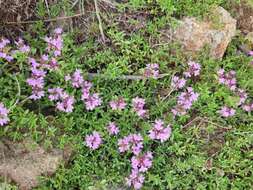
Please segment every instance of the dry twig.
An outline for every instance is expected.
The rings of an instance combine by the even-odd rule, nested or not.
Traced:
[[[99,23],[99,28],[101,35],[103,43],[105,43],[105,36],[103,30],[102,23],[99,10],[97,0],[94,0],[95,7],[96,13],[97,18]]]

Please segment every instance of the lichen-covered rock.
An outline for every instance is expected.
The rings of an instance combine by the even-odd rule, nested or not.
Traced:
[[[195,53],[203,49],[204,46],[207,45],[210,47],[210,56],[214,58],[222,58],[225,52],[227,47],[231,40],[236,34],[236,20],[232,18],[228,12],[224,8],[220,7],[216,7],[212,12],[215,17],[215,21],[210,20],[200,21],[195,18],[191,17],[187,17],[180,21],[178,26],[173,33],[173,37],[182,44],[185,51]]]
[[[43,175],[52,175],[56,170],[60,164],[66,162],[70,157],[72,151],[66,150],[67,151],[57,149],[53,149],[49,152],[45,151],[41,146],[30,140],[26,140],[22,142],[15,142],[15,143],[5,140],[0,143],[0,150],[2,151],[0,157],[0,174],[1,176],[17,183],[21,190],[29,190],[38,185],[38,178]]]

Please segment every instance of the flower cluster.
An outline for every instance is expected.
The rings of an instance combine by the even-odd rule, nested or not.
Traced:
[[[241,107],[244,111],[249,112],[253,111],[253,103],[246,103],[248,96],[244,89],[237,88],[236,83],[236,72],[234,71],[233,70],[226,73],[224,69],[219,69],[218,71],[219,83],[222,84],[227,85],[225,86],[229,87],[232,92],[239,97],[239,100],[236,106],[241,106]],[[234,115],[235,115],[236,110],[232,108],[226,107],[228,106],[223,106],[219,112],[220,113],[222,117],[230,117]],[[253,53],[252,54],[253,56]]]
[[[184,73],[185,77],[189,78],[190,77],[195,77],[199,75],[200,75],[201,65],[198,63],[191,61],[189,61],[188,64],[188,68]]]
[[[149,132],[149,137],[154,140],[161,140],[159,141],[163,142],[169,139],[169,138],[171,134],[171,127],[169,125],[166,127],[164,127],[164,122],[162,120],[158,119],[159,120],[155,120],[155,122],[152,128]]]
[[[9,111],[4,105],[4,104],[0,102],[0,126],[2,126],[8,123],[9,121],[8,115]]]
[[[57,88],[52,88],[48,89],[49,94],[48,98],[52,101],[57,101],[56,106],[56,108],[60,111],[68,113],[73,111],[73,105],[75,101],[74,97],[72,96],[71,96],[64,91],[63,90],[62,88],[56,87]]]
[[[102,139],[100,135],[97,131],[93,131],[93,133],[89,135],[86,136],[85,140],[86,146],[94,150],[99,148],[102,143]]]
[[[138,155],[141,151],[143,147],[143,139],[141,135],[139,134],[131,134],[121,139],[119,139],[118,144],[120,153],[121,152],[125,152],[130,150],[133,154]]]
[[[35,100],[41,99],[45,94],[44,89],[44,79],[46,75],[46,73],[43,69],[39,63],[37,63],[35,59],[31,58],[29,60],[31,64],[31,77],[26,80],[26,81],[30,87],[31,85],[32,91],[32,95],[28,98]]]
[[[115,100],[111,100],[109,103],[110,106],[112,110],[121,110],[125,109],[126,105],[126,103],[124,99],[122,98],[124,97],[119,97],[119,98]]]
[[[130,176],[126,178],[126,183],[129,187],[132,186],[134,187],[134,189],[138,190],[139,188],[140,190],[143,185],[145,179],[144,175],[139,172],[135,170],[132,170],[130,175],[128,175]]]
[[[82,75],[82,71],[78,69],[71,75],[66,75],[65,78],[66,81],[71,81],[72,86],[75,88],[81,88],[82,93],[81,98],[84,102],[85,106],[87,110],[92,110],[101,105],[102,103],[102,99],[100,98],[98,93],[93,93],[93,95],[90,91],[92,86],[92,83],[88,81],[85,81]]]
[[[109,122],[108,127],[107,125],[107,129],[110,135],[117,135],[119,133],[119,129],[116,125],[115,122]]]
[[[30,51],[30,46],[26,45],[23,39],[21,38],[19,38],[18,41],[15,42],[15,43],[17,46],[19,51],[23,53],[29,53]]]
[[[234,116],[236,111],[235,110],[235,109],[225,106],[223,106],[221,110],[218,112],[220,113],[222,117],[229,117]]]
[[[81,70],[78,69],[72,74],[71,79],[72,85],[74,88],[78,88],[82,87],[82,86],[84,82],[84,81]]]
[[[225,70],[224,69],[220,69],[218,72],[219,82],[220,84],[224,84],[225,85],[233,91],[235,91],[236,87],[236,72],[232,70],[226,73],[225,74]]]
[[[136,97],[132,99],[132,105],[133,109],[139,117],[140,117],[144,118],[147,114],[147,110],[145,108],[144,110],[145,103],[145,99],[137,97]]]
[[[6,52],[8,51],[5,51],[6,44],[7,45],[11,42],[7,39],[5,39],[3,38],[0,42],[0,58],[2,58],[9,62],[11,62],[13,59],[13,57]]]
[[[130,175],[126,179],[126,183],[129,187],[133,185],[134,189],[140,189],[142,186],[144,182],[145,177],[144,176],[142,173],[142,172],[146,172],[152,165],[152,161],[153,157],[151,152],[147,152],[147,153],[137,155],[132,157],[131,162],[132,170]]]
[[[241,89],[237,89],[236,93],[237,95],[237,97],[238,95],[240,99],[237,105],[239,106],[243,104],[243,102],[244,104],[248,96],[246,92],[244,91],[246,90]]]
[[[244,104],[242,107],[243,110],[247,112],[249,112],[253,111],[253,103],[249,103],[251,104]]]
[[[51,53],[48,51],[53,50],[54,52],[53,57],[51,57],[47,54],[43,54],[40,59],[39,63],[33,58],[29,58],[29,61],[31,65],[31,77],[27,79],[27,82],[29,86],[31,86],[32,90],[32,94],[29,98],[35,100],[40,99],[45,95],[44,88],[44,79],[46,75],[46,69],[53,70],[54,70],[58,69],[59,65],[56,59],[57,56],[59,56],[63,45],[63,41],[61,35],[62,30],[59,28],[54,30],[54,37],[46,37],[46,41],[48,44],[47,50],[48,52],[46,53]],[[21,52],[28,52],[30,51],[30,47],[26,45],[22,39],[19,39],[16,43],[16,44]],[[64,97],[64,99],[62,95],[62,100],[69,102],[73,102],[73,98],[68,96]],[[63,104],[57,103],[59,104],[59,108],[57,109],[65,110],[66,112],[66,109],[63,109]],[[73,109],[67,109],[67,111],[71,110]]]
[[[171,87],[175,90],[181,89],[185,86],[186,82],[187,81],[183,78],[179,78],[178,76],[173,76],[172,79],[171,83]]]
[[[149,78],[151,77],[155,79],[157,79],[159,76],[159,65],[157,64],[147,64],[147,65],[144,71],[144,76]]]
[[[100,98],[98,93],[95,93],[90,95],[89,94],[88,98],[85,99],[85,103],[87,111],[88,110],[92,110],[101,105],[102,103],[102,99]]]
[[[192,87],[188,87],[185,92],[182,92],[178,97],[177,101],[177,105],[172,109],[172,114],[173,112],[174,116],[179,115],[185,115],[187,111],[188,110],[192,107],[193,103],[198,100],[199,94],[195,92],[194,92]]]
[[[61,28],[56,28],[54,31],[54,35],[49,37],[45,37],[45,41],[47,42],[47,46],[48,45],[46,50],[49,52],[53,51],[53,56],[57,57],[61,55],[61,52],[63,47],[62,30]]]
[[[131,165],[133,170],[141,172],[146,172],[150,167],[151,169],[152,163],[152,161],[153,157],[151,152],[148,152],[144,154],[134,155],[131,160]]]

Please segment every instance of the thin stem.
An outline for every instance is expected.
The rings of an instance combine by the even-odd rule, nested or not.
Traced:
[[[101,18],[99,12],[99,10],[97,0],[94,0],[95,7],[96,13],[97,18],[99,23],[99,27],[102,39],[103,43],[105,43],[105,36],[103,30]]]

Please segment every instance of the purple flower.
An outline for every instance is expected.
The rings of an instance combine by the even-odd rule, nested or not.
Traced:
[[[236,91],[237,95],[241,98],[240,99],[237,105],[239,106],[239,105],[243,104],[246,100],[248,96],[246,92],[242,89],[237,89],[237,93]]]
[[[187,77],[195,77],[199,75],[200,74],[201,66],[200,64],[192,61],[190,61],[186,64],[188,64],[188,68],[186,72],[184,72],[184,75]]]
[[[93,94],[88,96],[87,100],[86,98],[85,101],[86,109],[88,110],[92,110],[101,105],[102,104],[102,100],[97,93],[95,93]]]
[[[32,68],[37,68],[41,65],[33,58],[29,58],[28,61],[29,59],[29,63],[30,63]]]
[[[221,84],[223,84],[229,88],[233,91],[235,91],[236,87],[236,72],[232,70],[227,73],[226,74],[224,69],[220,69],[218,72],[219,82]]]
[[[3,38],[0,43],[0,50],[4,48],[6,45],[10,43],[11,42],[7,39],[5,39]]]
[[[221,110],[218,112],[220,113],[222,117],[229,117],[234,116],[236,111],[235,110],[235,109],[227,107],[228,106],[223,106]]]
[[[120,139],[118,140],[119,152],[122,152],[120,153],[128,151],[130,147],[129,138],[127,137],[122,138],[124,139]]]
[[[62,34],[63,30],[62,28],[56,28],[54,31],[54,33],[58,35]]]
[[[109,102],[109,104],[112,110],[122,110],[126,107],[126,103],[122,97],[120,97],[116,100],[113,100]]]
[[[156,120],[154,126],[153,124],[153,128],[149,131],[149,137],[154,140],[161,140],[159,141],[163,142],[167,140],[168,140],[171,135],[171,127],[169,125],[166,127],[164,127],[164,123],[163,121],[159,119],[160,120]]]
[[[197,101],[199,94],[193,91],[193,88],[189,87],[188,87],[185,92],[183,92],[178,96],[177,105],[171,110],[174,116],[179,115],[184,115],[188,112],[186,111],[189,110],[195,101]]]
[[[242,105],[242,109],[247,112],[251,112],[253,109],[253,103],[249,104],[246,104]]]
[[[71,80],[71,76],[68,74],[64,77],[65,81],[70,81]]]
[[[59,64],[55,58],[52,58],[49,62],[48,69],[55,70],[59,68]]]
[[[0,126],[2,126],[8,123],[9,121],[8,115],[9,111],[4,105],[4,104],[0,102]]]
[[[84,81],[82,85],[82,93],[81,100],[85,100],[89,98],[90,94],[90,90],[92,86],[92,83],[87,81]]]
[[[173,78],[172,76],[172,80],[171,85],[173,89],[178,90],[176,89],[181,89],[185,86],[186,82],[187,81],[183,78],[180,79],[178,76],[174,76]]]
[[[145,103],[145,99],[137,97],[135,97],[132,101],[133,110],[137,113],[138,116],[143,118],[144,117],[146,116],[147,112],[148,111],[144,109]]]
[[[119,133],[119,129],[116,125],[115,122],[110,122],[107,127],[107,129],[110,135],[117,135]]]
[[[141,188],[143,185],[145,177],[137,171],[136,170],[132,170],[131,175],[130,173],[129,177],[126,178],[126,183],[129,187],[132,186],[134,186],[132,187],[136,190],[141,189]]]
[[[74,88],[78,88],[82,87],[82,85],[84,81],[81,70],[77,69],[73,74],[71,78],[72,84],[72,85]]]
[[[57,57],[61,55],[61,53],[63,46],[63,40],[61,35],[62,31],[60,28],[58,28],[54,30],[54,36],[50,37],[45,37],[45,41],[47,42],[48,48],[47,46],[47,51],[52,51],[54,56]]]
[[[127,136],[122,139],[119,139],[118,144],[120,153],[121,152],[125,152],[129,150],[131,150],[132,153],[136,155],[138,155],[141,151],[143,147],[143,139],[141,135],[139,134],[131,134]]]
[[[194,88],[188,87],[186,91],[181,93],[178,98],[178,101],[177,101],[179,105],[180,105],[186,110],[190,109],[194,101],[195,102],[198,98],[199,94],[194,92],[193,89]]]
[[[152,77],[156,79],[158,78],[159,74],[159,65],[157,64],[147,64],[147,65],[144,71],[144,76],[147,77]]]
[[[147,153],[141,155],[133,156],[131,160],[131,165],[133,170],[141,172],[146,172],[150,167],[151,169],[152,163],[152,161],[153,157],[151,152],[147,152]]]
[[[102,143],[102,139],[99,133],[95,131],[93,131],[93,133],[89,135],[86,136],[85,140],[86,146],[94,150],[99,148],[99,147]]]
[[[62,95],[63,97],[63,89],[58,87],[54,88],[52,88],[48,89],[49,94],[50,94],[48,98],[50,99],[50,101],[58,100],[61,99]]]
[[[72,112],[74,107],[73,108],[74,101],[75,103],[74,97],[67,94],[68,93],[63,93],[62,98],[61,96],[61,101],[57,102],[56,107],[59,111],[65,112],[69,113]]]
[[[253,51],[249,51],[248,55],[251,56],[253,56]]]
[[[17,46],[20,52],[25,53],[29,53],[30,51],[30,46],[26,45],[23,39],[21,38],[19,38],[17,42],[14,43],[17,45]]]

